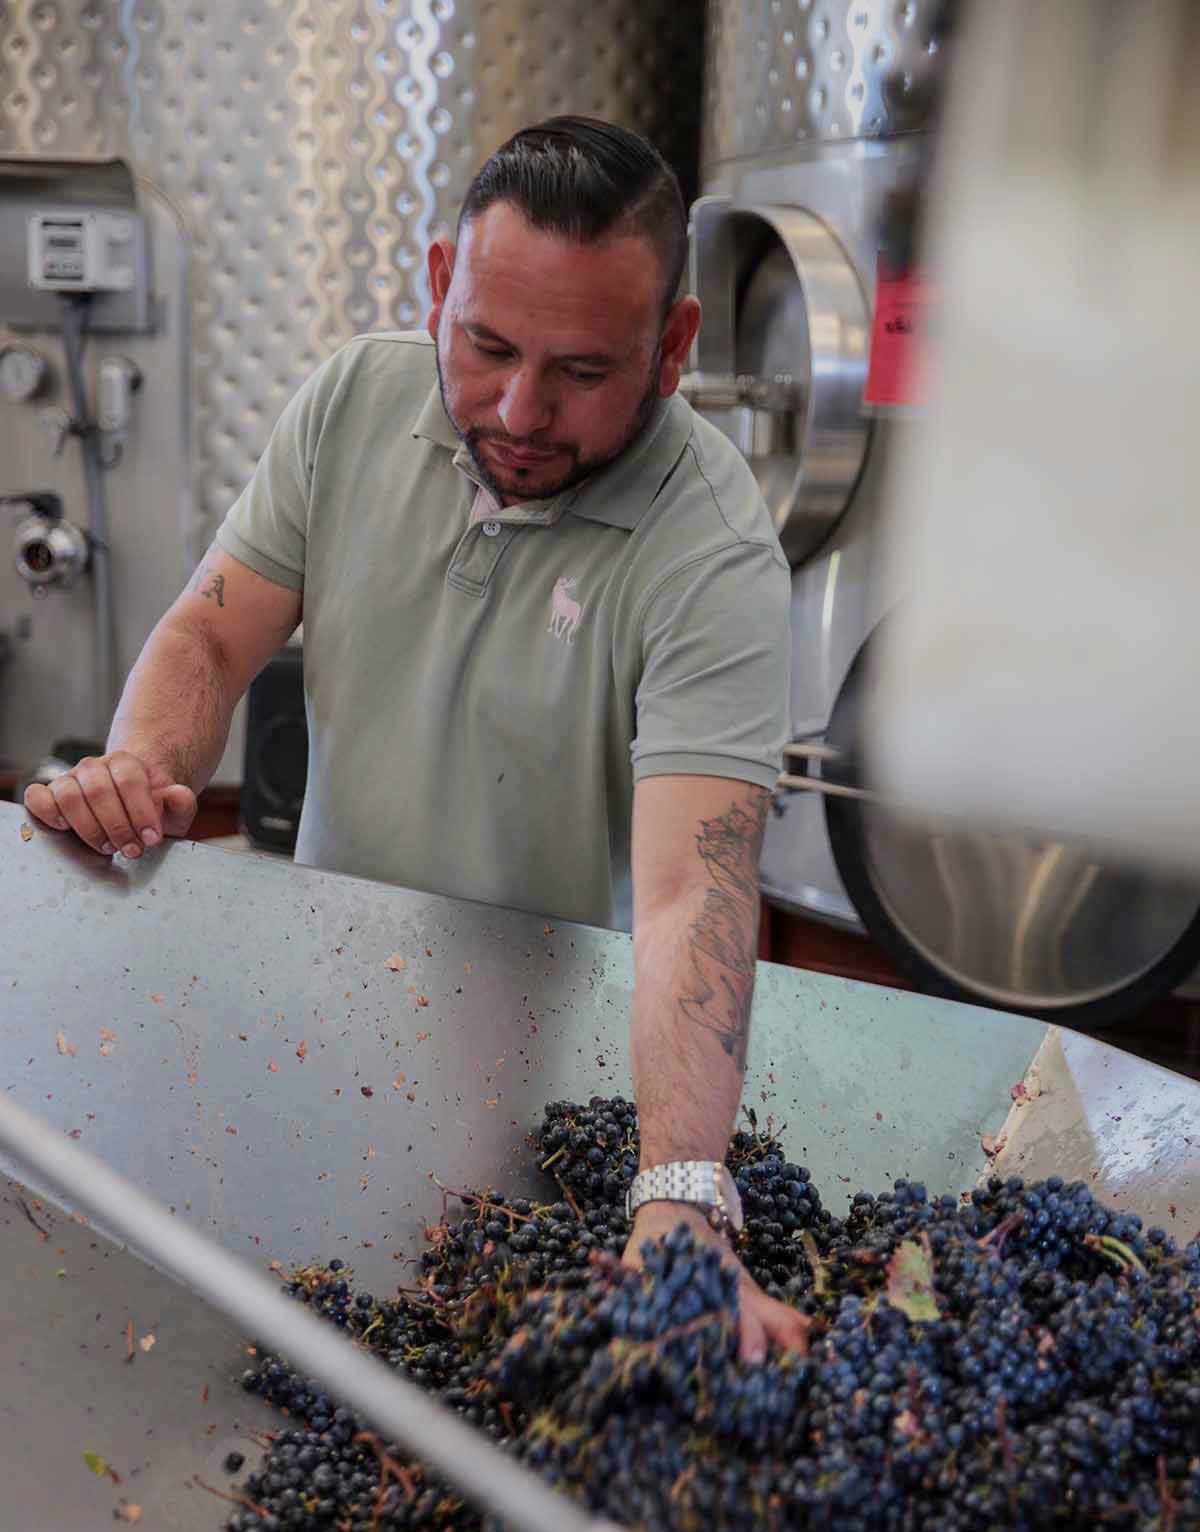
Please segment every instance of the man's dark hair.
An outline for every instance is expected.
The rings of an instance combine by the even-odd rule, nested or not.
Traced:
[[[650,143],[628,130],[599,119],[559,115],[519,131],[491,155],[474,178],[460,211],[459,228],[498,201],[511,202],[535,228],[581,243],[591,243],[611,234],[641,236],[650,242],[663,266],[664,314],[674,300],[680,283],[687,252],[687,218],[679,183],[672,169]]]

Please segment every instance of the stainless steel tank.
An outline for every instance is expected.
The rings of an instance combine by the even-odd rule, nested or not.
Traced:
[[[124,671],[255,466],[279,410],[304,377],[339,344],[359,331],[420,325],[426,312],[424,253],[431,238],[449,228],[471,177],[491,148],[529,121],[563,111],[600,115],[640,130],[658,144],[694,192],[699,138],[703,6],[663,0],[281,0],[12,0],[0,10],[0,159],[22,164],[123,161],[143,204],[172,227],[151,231],[156,285],[184,308],[159,326],[155,352],[142,345],[142,425],[110,487],[119,669]],[[33,609],[19,584],[0,573],[0,630],[13,627],[10,660],[0,676],[0,755],[31,765],[58,735],[88,732],[91,712],[70,679],[86,665],[88,582]],[[56,458],[29,409],[0,403],[0,493],[35,489],[61,493],[71,518],[81,499],[78,465],[71,450]],[[32,335],[59,378],[63,371],[54,335]],[[0,524],[0,562],[6,565],[8,528]],[[221,775],[240,776],[237,756],[229,756]],[[60,402],[48,387],[38,407]]]
[[[856,708],[871,635],[885,613],[874,567],[887,528],[889,451],[921,421],[863,407],[878,259],[887,236],[888,212],[923,180],[931,141],[929,124],[956,36],[947,26],[956,9],[937,0],[713,0],[709,14],[700,202],[693,225],[693,280],[707,313],[688,387],[694,402],[739,445],[753,465],[793,568],[792,768],[806,760],[817,787],[852,786],[860,752]],[[1112,1022],[1182,981],[1200,957],[1200,889],[1105,863],[1063,841],[904,821],[884,804],[808,791],[788,794],[768,828],[764,858],[764,892],[783,908],[868,930],[922,988],[1083,1024]]]

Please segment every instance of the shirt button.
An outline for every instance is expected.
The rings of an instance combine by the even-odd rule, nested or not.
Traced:
[[[482,522],[482,531],[485,536],[492,537],[499,535],[501,528],[501,524],[493,520]]]

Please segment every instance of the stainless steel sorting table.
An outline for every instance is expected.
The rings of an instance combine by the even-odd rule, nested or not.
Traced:
[[[23,839],[19,809],[0,804],[0,982],[7,1091],[230,1248],[264,1265],[343,1257],[376,1294],[402,1281],[444,1199],[436,1184],[536,1189],[524,1138],[546,1100],[630,1091],[627,1036],[632,977],[630,938],[184,842],[111,865],[47,832]],[[1087,1177],[1100,1193],[1190,1237],[1200,1222],[1200,1090],[1194,1082],[1034,1021],[762,963],[758,976],[745,1102],[782,1129],[791,1157],[806,1164],[835,1212],[855,1190],[907,1174],[937,1191],[966,1189],[989,1167],[980,1139],[1000,1140],[999,1168]],[[0,1528],[108,1526],[121,1499],[141,1505],[143,1528],[217,1528],[226,1509],[192,1481],[227,1487],[219,1460],[273,1417],[236,1387],[244,1341],[194,1298],[29,1187],[7,1186],[0,1212],[7,1305],[0,1360],[9,1383],[2,1408]],[[123,1482],[93,1476],[83,1451],[101,1453]],[[135,1322],[135,1359],[126,1362],[128,1320]]]

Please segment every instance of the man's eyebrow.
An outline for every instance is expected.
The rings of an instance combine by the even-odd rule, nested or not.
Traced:
[[[487,340],[510,349],[514,349],[509,341],[485,325],[471,321],[464,321],[463,328],[474,338]]]
[[[556,356],[555,362],[598,367],[613,367],[619,364],[619,358],[607,352],[591,352]],[[482,323],[471,321],[465,321],[463,327],[473,338],[487,341],[510,350],[516,349],[509,340]]]
[[[600,367],[609,367],[617,365],[618,359],[609,353],[601,352],[572,354],[556,358],[556,361]]]

